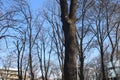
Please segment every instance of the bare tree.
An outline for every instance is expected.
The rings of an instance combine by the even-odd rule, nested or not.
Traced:
[[[107,32],[106,34],[107,31],[105,26],[104,28],[105,24],[101,23],[105,20],[104,13],[105,15],[104,11],[105,7],[104,9],[105,5],[105,1],[100,0],[100,1],[97,2],[99,3],[95,2],[94,6],[94,10],[95,14],[94,15],[94,19],[93,19],[95,22],[95,27],[93,24],[92,30],[93,28],[93,33],[96,34],[96,42],[95,40],[96,43],[94,44],[98,44],[98,49],[101,56],[101,68],[102,78],[101,76],[102,80],[106,80],[105,71],[104,56],[107,46],[104,45],[105,41],[107,37]]]
[[[44,23],[42,21],[41,23],[37,20],[39,20],[39,13],[38,15],[34,17],[32,13],[31,8],[29,4],[26,0],[20,0],[16,1],[13,1],[17,4],[14,6],[15,8],[18,12],[18,16],[22,16],[22,18],[18,18],[18,22],[23,26],[25,27],[18,27],[20,28],[16,30],[19,30],[21,33],[23,29],[23,34],[22,32],[23,36],[25,31],[26,36],[25,34],[26,38],[27,43],[26,41],[27,46],[26,46],[28,50],[27,51],[28,55],[29,53],[28,64],[29,65],[28,68],[30,71],[30,79],[33,80],[34,80],[34,72],[33,67],[34,69],[33,58],[33,54],[32,56],[33,52],[33,51],[36,39],[38,38],[38,35],[41,29],[41,25]],[[36,29],[37,27],[37,31]]]
[[[106,80],[106,76],[105,67],[104,55],[105,55],[107,50],[110,49],[109,46],[109,44],[105,42],[108,41],[107,38],[110,40],[110,45],[112,40],[113,39],[110,39],[112,35],[110,34],[115,27],[113,27],[117,25],[116,24],[114,25],[112,21],[113,21],[113,15],[115,15],[114,11],[117,11],[115,10],[116,6],[115,3],[110,1],[103,1],[101,0],[97,2],[95,0],[93,10],[92,12],[96,13],[94,14],[93,15],[94,18],[92,19],[93,23],[96,23],[91,26],[93,26],[92,29],[93,33],[96,34],[96,40],[93,42],[98,45],[97,48],[98,49],[101,56],[101,67],[102,79],[105,80]],[[112,51],[114,51],[110,54],[113,54],[115,50],[115,46],[112,42],[112,49],[113,47]]]
[[[118,18],[120,17],[116,15],[120,15],[119,14],[118,10],[120,6],[116,3],[117,2],[112,3],[108,1],[106,4],[105,9],[106,7],[106,21],[107,33],[110,44],[109,43],[110,47],[109,50],[110,48],[109,53],[111,54],[110,59],[110,61],[111,63],[116,76],[116,79],[118,79],[118,75],[115,69],[115,63],[114,65],[115,60],[114,56],[115,58],[115,53],[117,53],[117,50],[120,38],[119,33],[120,23]],[[114,38],[113,36],[114,34]]]
[[[86,55],[85,53],[86,53],[89,46],[93,39],[94,39],[95,36],[96,35],[91,33],[91,28],[90,30],[91,26],[91,23],[89,21],[89,12],[91,8],[93,5],[93,0],[83,0],[79,1],[78,9],[77,10],[79,11],[76,11],[80,13],[76,15],[80,15],[77,17],[77,34],[78,38],[79,52],[78,57],[79,55],[78,65],[79,73],[78,73],[80,80],[84,80],[84,63]],[[88,38],[89,35],[89,40]]]
[[[17,49],[16,48],[17,52],[16,51],[17,54],[17,62],[18,74],[19,80],[22,80],[23,76],[23,62],[24,58],[23,60],[25,51],[26,46],[26,34],[24,34],[25,36],[24,35],[23,39],[20,39],[22,40],[15,42],[17,43],[14,43]],[[25,78],[25,77],[24,76],[24,78]]]
[[[64,61],[65,55],[64,57],[65,54],[64,49],[65,45],[64,42],[65,44],[64,40],[64,36],[63,31],[61,26],[60,13],[58,13],[60,8],[59,9],[58,3],[57,2],[53,0],[55,2],[52,4],[56,4],[58,5],[55,5],[52,7],[52,11],[51,8],[49,11],[49,9],[43,13],[45,18],[49,23],[52,28],[51,31],[52,34],[49,34],[54,44],[54,48],[53,46],[54,50],[54,51],[57,56],[60,68],[60,69],[62,73],[62,80],[64,79],[64,69],[63,71],[64,67]],[[58,7],[56,8],[54,8],[54,6]],[[53,14],[49,14],[49,12],[51,13]]]
[[[1,7],[0,8],[0,39],[3,39],[4,37],[5,41],[7,37],[13,37],[10,33],[9,35],[9,31],[11,30],[12,27],[13,29],[16,24],[16,19],[15,21],[16,12],[18,12],[14,9],[13,9],[11,5],[6,3],[2,0],[0,2]],[[6,5],[7,5],[7,6],[6,7]]]
[[[37,40],[39,40],[36,45],[37,45],[37,51],[39,62],[41,64],[39,64],[42,76],[41,76],[43,80],[48,80],[49,78],[50,72],[50,68],[51,64],[49,63],[51,63],[51,59],[52,47],[52,40],[51,40],[47,37],[48,35],[44,33],[48,30],[46,30],[42,29],[41,33],[43,34],[39,35],[39,39]]]

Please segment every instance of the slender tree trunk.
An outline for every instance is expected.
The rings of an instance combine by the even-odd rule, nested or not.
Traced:
[[[19,80],[22,80],[22,77],[20,67],[20,60],[19,62],[20,58],[20,53],[18,49],[18,59],[17,63],[18,71],[18,76]]]
[[[32,29],[30,24],[30,28],[29,41],[29,62],[30,74],[31,77],[30,80],[34,80],[34,76],[32,63]]]
[[[29,80],[34,80],[34,75],[32,67],[32,58],[30,53],[29,56],[29,61],[30,71],[31,75],[30,73],[31,77],[31,79]]]
[[[105,69],[104,60],[104,56],[103,47],[101,47],[101,63],[102,75],[102,80],[106,80]]]
[[[111,57],[110,61],[114,72],[115,72],[116,80],[118,80],[118,75],[116,71],[115,66],[113,60],[113,55],[111,53]]]
[[[84,59],[83,52],[81,52],[80,59],[80,80],[84,80]]]
[[[28,79],[27,78],[27,75],[26,77],[28,68],[29,65],[27,64],[24,75],[24,80]]]

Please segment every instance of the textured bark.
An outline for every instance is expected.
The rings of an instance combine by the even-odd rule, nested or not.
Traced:
[[[65,40],[65,54],[64,69],[64,80],[77,80],[77,73],[76,64],[77,56],[76,58],[78,50],[77,42],[76,31],[76,27],[75,23],[76,19],[76,14],[77,0],[70,0],[70,6],[68,6],[67,1],[68,0],[60,0],[61,13],[61,17],[63,25],[62,27],[64,32]],[[68,11],[68,7],[70,7],[70,11]]]
[[[75,27],[71,27],[74,25],[70,26],[65,32],[64,30],[65,36],[65,59],[64,70],[64,74],[65,80],[76,80],[77,76],[76,73],[77,75],[76,68],[76,59],[77,49],[77,45],[75,33],[76,32]]]

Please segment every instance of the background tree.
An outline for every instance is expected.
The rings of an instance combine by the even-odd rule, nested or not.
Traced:
[[[64,79],[64,62],[65,54],[64,49],[65,45],[64,36],[62,28],[62,26],[60,18],[60,14],[59,9],[60,11],[59,3],[58,2],[53,0],[53,4],[51,8],[50,9],[50,5],[47,9],[47,10],[44,11],[43,15],[44,17],[52,28],[51,31],[50,36],[54,44],[53,45],[54,50],[53,48],[55,55],[57,55],[57,58],[59,63],[60,69],[62,73],[62,80]],[[57,8],[54,7],[55,5],[56,7]]]
[[[23,36],[20,36],[21,35],[23,35],[26,37],[22,39],[24,40],[22,41],[24,42],[20,43],[21,46],[22,44],[24,45],[20,47],[22,50],[24,50],[24,49],[26,45],[26,53],[28,53],[28,72],[30,72],[30,79],[33,80],[34,80],[35,76],[34,77],[35,73],[35,68],[34,64],[35,66],[33,59],[34,55],[33,52],[34,50],[34,53],[38,51],[35,51],[34,49],[35,47],[35,43],[39,33],[41,29],[41,27],[43,23],[44,22],[39,22],[37,21],[41,18],[39,18],[39,14],[36,14],[38,15],[34,17],[34,15],[32,13],[31,8],[29,4],[26,0],[17,0],[19,1],[14,1],[15,5],[14,6],[17,11],[18,11],[18,15],[16,16],[20,17],[18,16],[22,16],[22,19],[21,17],[17,20],[20,25],[21,23],[20,27],[19,24],[17,30],[19,34],[20,34],[19,37],[21,38]],[[18,49],[18,47],[19,47],[19,43],[18,41],[16,45]],[[20,54],[20,51],[21,50],[17,49],[19,51],[18,54]],[[22,54],[25,52],[23,51],[23,52]]]
[[[114,62],[116,61],[115,58],[116,53],[115,55],[116,52],[117,54],[117,50],[120,38],[119,34],[119,30],[120,26],[119,25],[119,21],[116,19],[120,17],[116,16],[119,15],[118,10],[119,5],[116,3],[110,3],[108,0],[106,3],[105,9],[106,7],[106,23],[108,38],[110,43],[109,46],[109,53],[111,54],[110,57],[110,61],[111,63],[116,76],[116,79],[118,79],[118,74],[115,69],[115,66]],[[114,14],[114,18],[112,17]],[[114,34],[114,38],[113,36]]]
[[[25,51],[26,45],[26,33],[25,35],[22,40],[21,38],[21,41],[17,41],[15,44],[15,45],[17,49],[17,53],[16,51],[17,55],[17,62],[18,74],[19,80],[22,80],[23,78],[23,62],[24,58],[23,60]],[[25,77],[24,76],[24,78],[25,78]]]
[[[92,28],[95,35],[96,33],[96,41],[95,41],[97,45],[98,43],[98,49],[101,56],[101,68],[102,80],[106,80],[105,72],[105,68],[104,59],[103,60],[107,46],[103,45],[105,44],[105,41],[107,37],[107,32],[106,34],[107,31],[104,23],[102,22],[105,20],[104,13],[105,15],[104,8],[105,10],[104,5],[105,7],[104,3],[105,5],[105,1],[99,1],[97,2],[99,3],[95,2],[94,7],[94,14],[95,12],[94,16],[95,26],[93,24],[93,28]]]
[[[89,12],[91,8],[93,5],[93,0],[82,0],[77,2],[80,4],[78,5],[77,14],[76,13],[77,17],[77,38],[78,36],[77,41],[78,39],[79,52],[78,57],[79,55],[78,65],[79,75],[78,73],[80,80],[82,80],[83,79],[84,80],[84,67],[85,63],[84,64],[85,60],[85,56],[86,58],[87,56],[86,52],[89,52],[87,51],[90,44],[95,36],[95,35],[91,33],[91,28],[90,30],[91,26],[91,22],[90,24],[89,19],[88,15],[89,17]],[[89,39],[88,37],[89,35]]]
[[[41,76],[43,80],[48,80],[50,76],[51,61],[52,50],[53,46],[52,48],[52,40],[50,40],[49,36],[42,33],[44,33],[49,30],[45,30],[44,27],[40,33],[41,33],[39,36],[39,38],[37,44],[36,43],[37,49],[37,53],[39,61],[40,65],[39,63],[41,73],[42,75]]]

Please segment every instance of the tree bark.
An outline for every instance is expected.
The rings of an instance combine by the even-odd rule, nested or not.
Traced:
[[[76,64],[78,49],[77,41],[76,32],[76,27],[75,23],[76,19],[76,14],[77,0],[70,0],[70,4],[69,8],[70,6],[70,11],[68,11],[68,7],[67,0],[60,0],[61,13],[61,17],[63,25],[62,27],[64,32],[65,42],[65,58],[64,63],[65,61],[64,66],[64,80],[77,80],[77,67],[76,69],[77,64]]]

